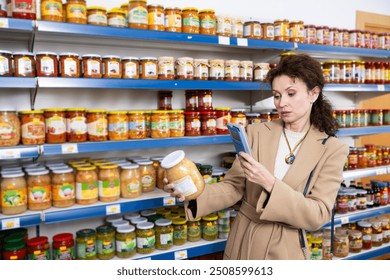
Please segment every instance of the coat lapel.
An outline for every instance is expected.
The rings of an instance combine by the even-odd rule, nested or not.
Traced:
[[[281,135],[283,127],[283,124],[281,120],[277,120],[270,122],[264,124],[269,129],[264,135],[260,135],[260,133],[264,133],[259,131],[258,139],[262,139],[259,141],[265,141],[260,143],[259,156],[260,161],[273,175],[274,171],[275,161],[277,152],[279,145],[279,139],[276,135]]]

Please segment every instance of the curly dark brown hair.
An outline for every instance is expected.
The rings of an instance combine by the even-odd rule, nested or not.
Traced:
[[[284,75],[302,80],[306,85],[309,91],[317,86],[320,88],[320,92],[316,101],[314,102],[310,116],[311,124],[318,128],[321,131],[334,137],[338,129],[338,124],[336,120],[333,116],[333,109],[331,104],[327,98],[323,94],[322,90],[324,86],[325,82],[320,63],[310,56],[303,54],[299,54],[295,55],[290,55],[282,58],[276,67],[270,70],[267,75],[267,80],[271,85],[274,79],[279,76]]]

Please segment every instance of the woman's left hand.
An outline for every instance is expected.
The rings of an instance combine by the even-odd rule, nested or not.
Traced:
[[[240,163],[241,161],[241,166],[243,170],[247,180],[251,182],[262,186],[267,192],[271,192],[275,182],[275,178],[263,165],[256,161],[253,157],[246,153],[240,151],[239,157]]]

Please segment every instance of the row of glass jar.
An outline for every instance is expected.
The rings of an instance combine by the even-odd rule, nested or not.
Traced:
[[[327,83],[336,83],[359,84],[386,84],[390,83],[390,62],[386,61],[366,61],[354,60],[350,61],[336,60],[329,60],[321,63],[326,84]]]
[[[333,244],[333,255],[331,252],[331,232],[327,229],[319,231],[307,233],[308,246],[310,251],[310,259],[315,260],[330,260],[334,257],[343,258],[347,257],[351,253],[358,253],[365,250],[369,250],[375,247],[381,246],[390,242],[390,231],[389,216],[384,215],[365,220],[359,221],[356,223],[345,224],[335,229]]]
[[[238,81],[265,81],[267,73],[274,64],[264,63],[254,63],[251,61],[212,59],[185,57],[174,58],[169,56],[157,57],[121,57],[114,55],[107,55],[103,56],[96,54],[86,54],[80,57],[75,53],[63,53],[59,54],[51,52],[39,52],[35,54],[27,52],[19,52],[11,53],[10,51],[0,50],[0,76],[33,77],[37,76],[42,77],[68,77],[134,79],[152,79],[171,80],[175,79],[184,80],[215,80]]]
[[[371,126],[375,126],[390,125],[390,109],[347,109],[343,110],[334,110],[333,115],[336,119],[338,123],[339,128],[362,127]]]
[[[347,158],[344,170],[351,170],[363,168],[367,168],[379,166],[385,166],[390,165],[390,146],[382,146],[371,144],[367,144],[363,147],[350,147],[349,152],[348,158]]]

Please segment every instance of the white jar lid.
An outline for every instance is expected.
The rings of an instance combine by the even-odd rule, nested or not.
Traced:
[[[143,217],[139,217],[135,218],[131,218],[130,221],[130,222],[135,225],[141,223],[143,223],[147,222],[147,218]]]
[[[45,169],[47,170],[36,170],[28,172],[27,172],[29,176],[34,176],[45,175],[49,174],[49,170]]]
[[[108,216],[105,220],[106,222],[112,224],[113,222],[122,221],[123,219],[122,215],[120,214],[114,214],[116,215]]]
[[[126,233],[133,232],[135,229],[136,228],[132,225],[128,225],[124,226],[121,226],[116,228],[116,231],[119,233]]]
[[[137,229],[152,229],[154,226],[155,225],[151,222],[143,222],[145,223],[141,223],[137,224]]]
[[[141,215],[137,212],[133,212],[131,213],[125,214],[124,218],[127,220],[130,220],[134,218],[139,218],[140,216]]]
[[[172,221],[169,219],[159,219],[155,221],[155,225],[158,226],[167,226],[172,224]]]
[[[140,167],[138,166],[140,165],[136,164],[127,163],[122,165],[120,163],[119,165],[121,169],[129,170],[132,169],[136,169]]]
[[[24,175],[24,172],[1,172],[1,177],[4,178],[9,178],[20,177],[24,177],[25,173]]]
[[[73,172],[73,168],[69,167],[64,167],[60,168],[55,168],[51,169],[51,172],[55,174],[58,174],[69,173]]]
[[[129,221],[127,220],[119,220],[121,221],[116,221],[111,223],[111,225],[115,227],[116,228],[129,225]]]
[[[178,150],[169,154],[162,160],[161,165],[163,168],[167,169],[172,167],[176,165],[185,158],[185,154],[183,150]]]

